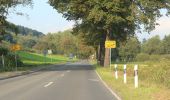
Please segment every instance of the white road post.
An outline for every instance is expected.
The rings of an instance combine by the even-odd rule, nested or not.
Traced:
[[[118,73],[117,68],[117,64],[115,64],[115,78],[118,79]]]
[[[135,65],[134,68],[134,78],[135,88],[138,88],[138,65]]]
[[[124,84],[128,83],[127,82],[126,73],[126,65],[124,65]]]

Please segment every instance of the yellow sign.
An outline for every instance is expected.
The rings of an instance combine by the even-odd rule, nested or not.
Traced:
[[[116,48],[116,41],[105,41],[105,48]]]
[[[12,45],[11,48],[12,51],[17,51],[21,50],[21,46],[18,44],[14,44],[16,45]]]

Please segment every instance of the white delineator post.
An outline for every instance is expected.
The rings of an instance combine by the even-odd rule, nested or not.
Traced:
[[[127,83],[126,72],[126,65],[124,65],[124,83],[126,84]]]
[[[138,88],[138,65],[135,65],[134,68],[134,78],[135,88]]]
[[[115,64],[114,68],[115,66],[115,78],[118,79],[118,73],[117,68],[117,64]]]

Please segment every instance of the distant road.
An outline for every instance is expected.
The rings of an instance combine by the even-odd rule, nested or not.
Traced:
[[[104,85],[100,80],[99,78],[91,66],[85,62],[76,62],[78,63],[62,65],[57,65],[48,69],[44,70],[34,73],[9,79],[4,80],[0,80],[0,100],[116,100],[114,96],[111,93]]]

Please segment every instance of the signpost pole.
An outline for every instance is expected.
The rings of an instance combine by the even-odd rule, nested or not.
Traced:
[[[111,47],[110,49],[110,71],[111,69]]]
[[[17,70],[17,65],[18,67],[17,62],[17,55],[15,50],[15,56],[16,68],[16,72]]]

